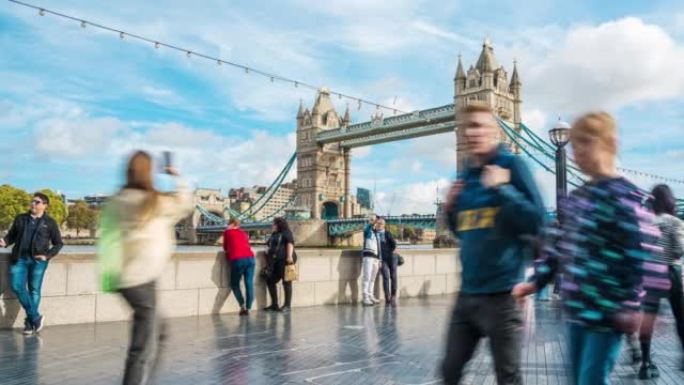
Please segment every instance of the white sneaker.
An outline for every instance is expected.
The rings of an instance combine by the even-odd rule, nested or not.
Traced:
[[[375,304],[379,304],[381,301],[378,299],[374,297],[371,297],[370,300]]]
[[[373,306],[375,305],[375,301],[374,303],[371,298],[365,298],[362,302],[363,306]]]

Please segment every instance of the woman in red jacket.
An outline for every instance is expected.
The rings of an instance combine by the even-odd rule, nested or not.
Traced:
[[[227,258],[231,266],[230,281],[230,285],[235,297],[240,305],[240,316],[247,315],[251,308],[254,296],[253,284],[253,280],[255,268],[255,262],[254,253],[251,248],[248,235],[244,231],[240,229],[240,220],[231,217],[228,228],[224,231],[223,238],[223,248]],[[240,279],[244,277],[246,296],[246,301],[243,296],[240,286]]]

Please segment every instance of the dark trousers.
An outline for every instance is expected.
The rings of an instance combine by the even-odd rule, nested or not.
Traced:
[[[125,368],[123,383],[125,385],[137,385],[146,383],[150,372],[152,351],[158,338],[156,331],[162,329],[156,327],[156,282],[152,282],[134,287],[120,289],[121,294],[128,303],[133,309],[133,324],[131,332],[131,336]]]
[[[22,307],[26,313],[26,318],[25,323],[36,323],[40,317],[39,306],[41,299],[41,289],[44,276],[48,265],[48,261],[38,261],[29,255],[25,255],[10,266],[10,275],[11,287]]]
[[[385,298],[388,302],[392,297],[395,297],[397,292],[397,272],[398,258],[394,254],[388,261],[384,260],[382,264],[381,271],[383,279],[383,287]]]
[[[285,298],[284,307],[291,307],[292,293],[292,282],[287,282],[282,279],[284,276],[285,265],[285,261],[281,259],[276,259],[273,263],[273,271],[270,277],[267,281],[267,285],[269,294],[271,298],[271,305],[278,307],[278,297],[276,284],[280,281],[283,280],[283,284]]]
[[[253,280],[255,268],[255,258],[241,258],[231,262],[230,285],[233,293],[240,306],[250,310],[252,305],[254,296],[253,291]],[[240,280],[244,279],[246,302],[240,287]]]
[[[522,385],[522,379],[520,367],[521,354],[522,312],[512,296],[508,293],[485,295],[470,295],[461,293],[453,310],[447,338],[446,352],[442,367],[444,382],[448,385],[458,385],[463,375],[464,368],[471,358],[481,338],[488,336],[498,385]]]
[[[668,274],[671,285],[667,297],[670,304],[675,322],[675,327],[683,349],[684,349],[684,298],[681,266],[677,265],[670,265]],[[659,300],[644,306],[645,315],[639,333],[639,339],[642,345],[643,360],[648,361],[650,358],[650,344],[652,339],[653,329],[655,322],[655,316],[659,310]]]

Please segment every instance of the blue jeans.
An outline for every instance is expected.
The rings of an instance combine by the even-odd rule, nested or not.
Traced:
[[[537,300],[544,301],[548,301],[550,298],[549,294],[550,288],[549,284],[544,287],[535,294],[535,299]]]
[[[38,261],[29,256],[22,256],[17,262],[10,267],[10,272],[11,286],[19,301],[26,313],[28,322],[34,323],[40,318],[40,314],[38,310],[41,298],[41,288],[44,275],[48,266],[48,261]]]
[[[622,338],[622,333],[615,331],[596,331],[579,324],[570,323],[568,327],[568,335],[570,356],[572,367],[572,384],[577,385],[608,385],[610,374],[619,355]]]
[[[231,262],[230,286],[240,306],[250,310],[252,305],[254,296],[253,284],[253,280],[255,269],[255,258],[241,258]],[[240,280],[244,278],[246,297],[246,304],[240,286]]]

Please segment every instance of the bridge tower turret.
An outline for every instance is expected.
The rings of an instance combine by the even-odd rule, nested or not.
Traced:
[[[348,180],[350,159],[348,149],[343,148],[336,144],[317,145],[317,136],[319,132],[326,130],[340,127],[342,122],[330,98],[330,94],[327,88],[321,88],[318,92],[314,105],[311,112],[300,105],[300,112],[297,117],[297,173],[296,206],[310,209],[311,217],[315,219],[337,218],[349,215],[347,207],[349,198],[349,191]]]
[[[521,86],[516,64],[509,84],[507,71],[498,64],[491,41],[488,37],[483,43],[481,52],[475,66],[471,65],[468,71],[464,73],[460,57],[455,80],[455,106],[456,120],[458,121],[458,111],[466,106],[473,104],[488,105],[502,119],[508,122],[518,130],[521,120],[520,108],[521,104]],[[457,141],[456,151],[457,155],[457,171],[463,170],[466,157],[463,134],[457,127],[456,131]],[[500,134],[504,142],[510,142],[502,131]]]

